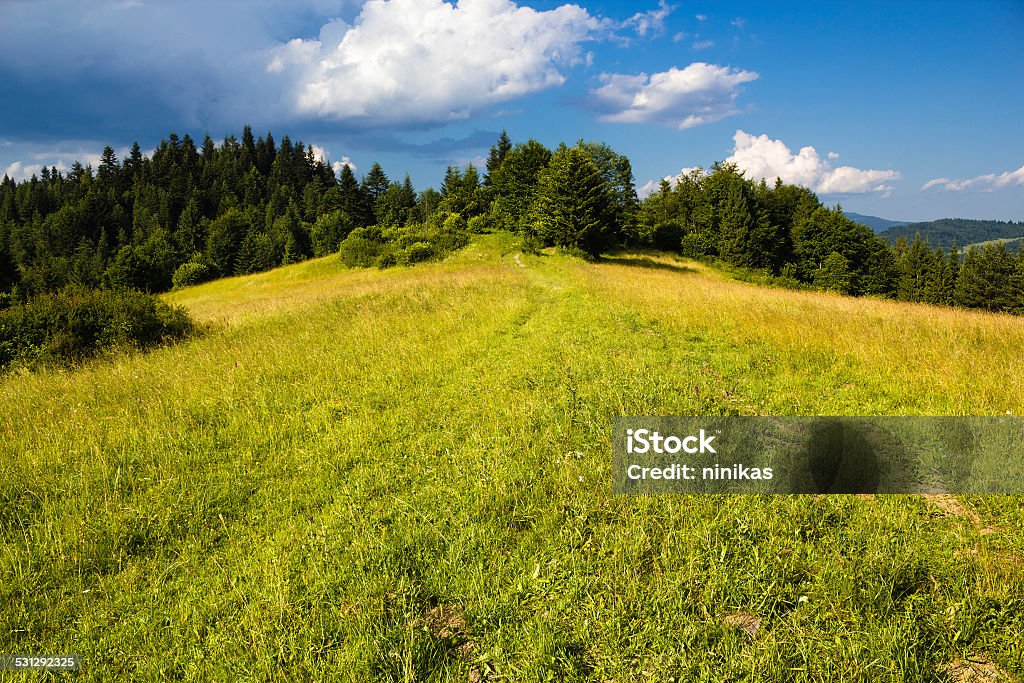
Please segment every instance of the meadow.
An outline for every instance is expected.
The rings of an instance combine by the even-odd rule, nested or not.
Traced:
[[[174,347],[101,359],[78,368],[20,372],[0,379],[0,653],[82,654],[81,680],[594,681],[813,681],[1020,680],[1024,672],[1024,512],[1014,496],[616,496],[611,493],[610,426],[615,415],[1024,415],[1024,318],[741,283],[703,264],[654,253],[621,254],[592,263],[558,254],[528,255],[512,235],[483,235],[444,262],[381,270],[342,268],[334,256],[172,292],[163,299],[186,307],[206,331]],[[25,674],[0,672],[0,680],[26,680]]]

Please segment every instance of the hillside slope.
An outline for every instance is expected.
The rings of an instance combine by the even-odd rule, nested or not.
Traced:
[[[901,237],[911,242],[918,233],[934,247],[939,246],[948,250],[955,244],[959,247],[997,240],[1014,239],[1024,237],[1024,223],[1008,221],[995,221],[960,219],[942,219],[934,221],[907,224],[890,228],[880,235],[893,245]]]
[[[637,680],[746,678],[750,680],[916,680],[941,675],[969,657],[1018,676],[1024,620],[1024,517],[1018,497],[613,496],[610,492],[610,420],[617,414],[1024,414],[1023,318],[759,287],[732,281],[705,266],[658,255],[625,255],[590,264],[558,255],[529,256],[508,235],[486,235],[446,262],[386,270],[343,271],[331,257],[255,275],[219,281],[166,295],[209,326],[206,336],[148,354],[0,380],[0,652],[80,652],[85,658],[82,680]]]
[[[869,215],[860,214],[848,211],[843,211],[844,215],[852,220],[865,225],[870,228],[876,233],[883,232],[892,228],[908,224],[910,222],[904,221],[897,221]]]

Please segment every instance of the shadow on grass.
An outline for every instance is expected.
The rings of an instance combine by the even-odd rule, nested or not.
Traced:
[[[602,257],[599,262],[612,265],[666,271],[678,273],[696,273],[694,268],[680,264],[667,263],[644,256],[611,256],[609,257]]]

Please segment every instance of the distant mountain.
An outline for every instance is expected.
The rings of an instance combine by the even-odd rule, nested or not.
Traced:
[[[947,250],[955,244],[959,247],[991,241],[1008,240],[1024,237],[1024,222],[959,219],[941,219],[933,221],[907,224],[893,227],[880,234],[882,238],[891,243],[902,237],[911,242],[918,233],[933,246],[940,246]]]
[[[874,216],[858,214],[853,212],[843,211],[844,215],[851,220],[865,225],[877,233],[886,231],[891,228],[909,224],[905,221],[895,221]]]

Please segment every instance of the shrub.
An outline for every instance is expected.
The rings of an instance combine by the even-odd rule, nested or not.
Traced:
[[[492,217],[487,213],[471,217],[468,222],[468,231],[475,234],[488,233],[492,232],[495,227]]]
[[[399,261],[405,265],[409,265],[425,261],[433,256],[433,249],[429,243],[421,241],[417,241],[405,248],[402,252]]]
[[[59,292],[40,296],[0,312],[0,371],[14,365],[59,364],[79,361],[106,351],[123,348],[148,348],[165,342],[182,338],[194,331],[194,325],[184,308],[170,306],[152,295],[133,290],[94,290],[69,288]]]
[[[652,245],[657,249],[676,252],[680,251],[685,232],[677,223],[671,222],[663,222],[656,225],[653,230],[651,236]]]
[[[388,249],[381,252],[376,261],[376,266],[381,269],[393,267],[399,265],[399,256],[393,249]]]
[[[347,214],[341,211],[333,211],[330,213],[320,216],[310,229],[310,237],[314,256],[318,257],[330,254],[338,250],[342,241],[352,229],[352,223]],[[332,188],[329,192],[338,190]]]
[[[175,271],[172,278],[173,288],[178,289],[199,284],[207,281],[213,279],[216,275],[214,268],[206,262],[201,260],[192,260],[179,266]]]
[[[339,256],[343,264],[348,267],[369,267],[376,264],[383,249],[383,244],[379,232],[369,228],[356,228],[340,243]]]
[[[714,253],[714,246],[713,239],[706,232],[689,232],[682,237],[680,241],[680,253],[684,256],[692,258],[696,258]]]
[[[522,249],[524,253],[535,255],[538,255],[542,253],[543,243],[538,236],[531,232],[525,234],[522,239]]]

